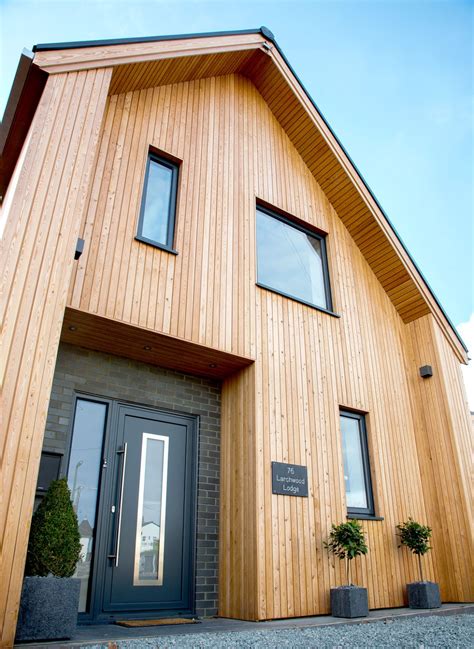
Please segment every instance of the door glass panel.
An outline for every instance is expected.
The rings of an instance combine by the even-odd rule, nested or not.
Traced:
[[[163,584],[163,569],[165,534],[166,494],[168,462],[168,437],[144,433],[142,443],[136,539],[134,574],[134,585],[156,586]]]
[[[81,555],[74,576],[81,580],[79,612],[86,612],[88,603],[88,592],[95,533],[98,493],[104,431],[106,422],[107,404],[77,398],[74,420],[71,451],[69,460],[68,481],[74,509],[78,517],[81,547]]]

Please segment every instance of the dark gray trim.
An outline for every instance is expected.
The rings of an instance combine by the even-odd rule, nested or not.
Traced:
[[[257,286],[274,292],[317,309],[334,316],[340,317],[332,311],[333,307],[330,283],[326,244],[325,238],[326,234],[314,230],[303,225],[300,221],[283,214],[278,210],[271,209],[257,200],[256,210],[261,212],[289,226],[294,228],[315,239],[319,240],[321,247],[323,278],[326,300],[326,306],[324,307],[306,301],[298,297],[284,292],[264,284],[258,281],[258,245],[256,250],[257,266]]]
[[[111,505],[115,500],[116,477],[117,469],[116,445],[120,408],[124,408],[155,413],[173,418],[185,419],[189,421],[191,446],[185,460],[190,462],[190,486],[186,498],[189,505],[191,518],[187,536],[190,547],[189,565],[191,610],[184,613],[185,616],[194,614],[196,606],[196,577],[198,468],[197,464],[200,427],[200,416],[138,403],[79,392],[74,392],[72,413],[70,425],[68,451],[61,472],[67,479],[72,443],[77,401],[84,400],[105,404],[107,408],[102,445],[102,461],[107,458],[108,462],[106,467],[102,466],[99,478],[95,527],[96,534],[91,565],[91,576],[88,587],[87,604],[87,611],[78,615],[78,624],[110,622],[118,618],[123,617],[123,613],[110,614],[104,611],[102,606],[104,595],[105,581],[104,577],[108,561],[106,552],[110,538],[112,525],[109,514]],[[160,617],[155,610],[127,611],[127,619],[144,619]],[[173,611],[166,610],[166,616],[172,615]],[[184,611],[175,611],[181,615]]]
[[[89,623],[95,619],[95,612],[98,606],[97,587],[97,582],[99,570],[101,563],[100,543],[101,533],[98,523],[102,515],[102,510],[105,506],[103,498],[106,480],[108,473],[102,464],[106,455],[106,448],[111,429],[112,411],[113,400],[108,398],[75,391],[73,395],[73,402],[68,436],[69,443],[63,464],[64,469],[64,477],[68,477],[77,405],[78,400],[90,401],[96,403],[100,403],[106,406],[106,412],[102,443],[102,463],[99,475],[96,509],[94,525],[94,545],[91,559],[90,572],[86,604],[86,611],[78,613],[78,623]]]
[[[383,521],[384,517],[372,515],[364,514],[347,513],[346,518],[352,520],[364,520]]]
[[[38,44],[33,46],[33,52],[67,49],[76,49],[89,47],[140,43],[187,39],[195,39],[208,37],[231,36],[237,35],[256,34],[260,33],[266,38],[274,43],[274,37],[271,31],[266,27],[262,27],[253,29],[235,30],[185,34],[156,36],[123,38],[119,39],[103,39],[86,41],[64,42],[56,43]]]
[[[145,173],[140,211],[137,229],[137,234],[135,239],[174,254],[179,254],[173,247],[175,229],[179,168],[179,164],[165,156],[150,149],[148,154]],[[142,233],[148,187],[149,172],[151,160],[165,167],[169,168],[172,172],[170,194],[170,202],[168,208],[168,216],[167,241],[164,243],[146,238]]]
[[[368,446],[367,431],[365,421],[365,414],[340,407],[340,417],[345,417],[357,420],[359,427],[359,434],[361,443],[362,459],[364,475],[365,490],[368,504],[368,508],[357,508],[347,507],[347,518],[365,518],[369,519],[380,520],[380,518],[375,516],[375,511],[369,455]]]
[[[268,286],[260,282],[256,282],[256,286],[262,289],[267,290],[274,293],[297,302],[321,312],[325,313],[333,317],[337,318],[341,318],[341,315],[327,309],[323,308],[308,302],[302,299],[286,293],[277,289]]]

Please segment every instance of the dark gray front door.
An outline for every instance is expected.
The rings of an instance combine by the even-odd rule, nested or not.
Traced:
[[[110,615],[138,617],[142,614],[172,612],[181,613],[193,611],[193,585],[192,570],[194,481],[193,467],[194,420],[190,417],[178,416],[126,405],[119,405],[115,421],[116,433],[112,461],[113,478],[109,513],[107,561],[105,567],[102,613]]]

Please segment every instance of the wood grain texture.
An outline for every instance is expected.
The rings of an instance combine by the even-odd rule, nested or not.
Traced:
[[[208,378],[223,379],[252,364],[254,359],[242,357],[173,337],[142,327],[133,327],[112,319],[72,309],[68,307],[65,312],[60,340],[74,345],[116,355],[194,375]]]
[[[263,567],[260,563],[257,545],[257,512],[256,491],[253,487],[256,481],[255,426],[255,367],[251,365],[223,381],[222,392],[221,438],[221,491],[224,496],[220,501],[220,511],[219,534],[220,538],[219,557],[219,615],[250,620],[259,620],[257,601],[257,579]]]
[[[249,79],[230,75],[110,96],[84,230],[86,249],[71,285],[70,306],[255,360],[255,366],[225,381],[222,462],[224,469],[221,497],[221,614],[252,619],[267,619],[329,612],[329,588],[342,581],[341,566],[333,564],[322,546],[332,523],[346,519],[339,420],[340,406],[366,411],[377,513],[385,520],[364,522],[371,553],[356,563],[356,580],[369,587],[371,608],[403,606],[406,582],[416,579],[416,563],[396,546],[395,525],[409,516],[437,525],[426,502],[423,470],[419,460],[418,417],[412,406],[411,384],[407,376],[406,326],[399,307],[419,295],[398,262],[389,265],[383,284],[374,269],[390,247],[369,251],[351,232],[352,227],[377,241],[379,229],[361,219],[347,227],[275,116]],[[327,245],[334,304],[340,320],[256,286],[255,201],[257,197],[328,233]],[[176,256],[134,241],[148,144],[182,160],[175,240]],[[271,495],[271,460],[307,465],[310,483],[309,499],[287,498]],[[428,576],[443,578],[443,556],[438,543],[426,564]],[[453,599],[466,597],[462,583],[448,591]],[[462,571],[463,557],[455,552],[449,559]],[[445,353],[456,366],[452,347],[446,343]]]
[[[84,208],[112,70],[103,70],[59,75],[48,81],[31,129],[23,166],[9,209],[0,253],[2,278],[1,312],[2,328],[1,368],[2,398],[2,430],[1,441],[2,495],[0,511],[0,535],[2,550],[0,573],[0,617],[2,646],[11,646],[13,641],[40,454],[47,408],[76,243]]]
[[[340,406],[366,412],[376,511],[385,520],[364,522],[370,553],[356,564],[354,581],[369,588],[371,608],[403,606],[406,583],[416,578],[416,562],[397,547],[394,525],[410,516],[433,525],[436,545],[426,561],[427,576],[441,580],[443,596],[455,601],[468,599],[469,558],[462,551],[469,532],[466,493],[469,471],[466,409],[460,390],[459,352],[435,315],[426,316],[427,300],[384,228],[367,209],[360,190],[358,199],[333,160],[326,139],[308,141],[313,126],[293,101],[294,90],[263,67],[255,67],[259,89],[245,76],[230,74],[107,95],[111,70],[52,74],[40,105],[6,231],[3,302],[6,378],[4,390],[8,429],[3,448],[3,495],[1,521],[5,531],[1,581],[11,585],[0,593],[1,608],[6,610],[5,638],[12,639],[45,415],[68,287],[65,339],[74,340],[67,323],[77,320],[78,344],[107,346],[108,353],[137,355],[141,331],[148,341],[167,341],[192,351],[196,372],[209,356],[230,363],[223,386],[222,463],[220,558],[220,615],[250,619],[270,619],[327,613],[330,587],[342,582],[341,566],[335,565],[322,546],[332,523],[345,520],[346,509],[339,421]],[[333,302],[340,319],[256,286],[255,199],[262,200],[326,233]],[[150,146],[181,160],[174,248],[177,256],[135,240],[147,154]],[[271,460],[307,465],[310,491],[308,499],[271,495]],[[432,360],[440,375],[430,385],[417,382],[418,366]],[[73,268],[72,256],[78,232],[86,241],[85,253]],[[105,336],[109,322],[115,336]]]
[[[195,79],[238,73],[248,77],[260,92],[364,254],[403,320],[408,323],[431,311],[461,362],[467,362],[466,352],[434,296],[346,152],[335,138],[330,128],[304,89],[278,48],[259,33],[251,34],[215,35],[139,43],[106,44],[61,50],[41,51],[36,54],[34,62],[49,74],[114,64],[111,95],[158,86],[174,84]]]
[[[423,485],[424,496],[430,521],[438,521],[433,527],[433,545],[438,555],[437,568],[441,585],[442,598],[447,601],[472,601],[474,597],[473,533],[472,488],[473,464],[473,436],[464,385],[459,366],[432,316],[428,315],[410,324],[407,329],[409,366],[408,371],[411,383],[413,406],[417,427],[417,441]],[[433,367],[433,376],[427,379],[419,377],[418,368],[427,364]]]

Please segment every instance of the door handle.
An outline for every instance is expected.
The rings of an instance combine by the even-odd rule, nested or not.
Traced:
[[[113,559],[115,567],[118,567],[119,563],[120,549],[120,542],[122,518],[122,512],[124,488],[126,464],[127,460],[127,443],[125,442],[122,448],[117,451],[117,454],[122,454],[122,462],[119,494],[118,515],[118,519],[116,528],[115,547],[115,553],[107,556],[108,558]]]

